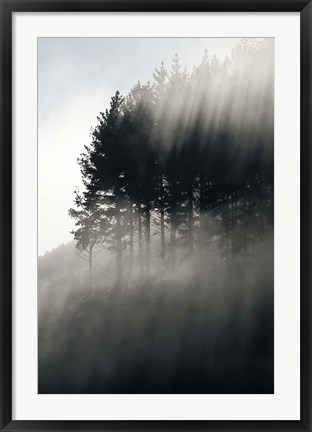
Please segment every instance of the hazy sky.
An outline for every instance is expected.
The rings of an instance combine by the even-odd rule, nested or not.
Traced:
[[[76,159],[84,149],[84,145],[90,143],[90,128],[97,124],[97,114],[109,107],[110,99],[117,89],[125,96],[138,80],[144,83],[152,78],[153,71],[164,61],[166,68],[170,71],[172,60],[175,53],[179,54],[182,66],[191,72],[193,65],[199,65],[205,47],[210,57],[216,54],[221,61],[240,39],[227,38],[63,38],[38,38],[38,225],[38,241],[39,255],[71,240],[72,236],[69,232],[75,225],[68,215],[68,209],[73,206],[74,190],[77,185],[81,187],[80,172]]]

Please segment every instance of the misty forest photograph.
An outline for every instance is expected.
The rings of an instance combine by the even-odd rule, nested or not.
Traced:
[[[38,394],[274,394],[274,38],[83,38],[38,38]]]

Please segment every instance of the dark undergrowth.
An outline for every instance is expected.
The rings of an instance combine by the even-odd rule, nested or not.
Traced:
[[[187,278],[181,267],[172,278],[150,276],[141,279],[125,280],[123,284],[109,288],[98,285],[92,295],[86,295],[81,282],[81,288],[70,291],[62,308],[53,306],[53,295],[49,294],[49,302],[39,309],[39,393],[261,393],[274,393],[274,378],[273,374],[274,354],[273,264],[268,265],[268,260],[261,266],[258,258],[259,267],[235,264],[231,268],[199,269],[194,264]]]

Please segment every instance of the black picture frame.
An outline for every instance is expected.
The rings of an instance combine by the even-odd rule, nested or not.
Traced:
[[[58,0],[49,1],[41,0],[0,0],[1,28],[1,105],[0,128],[1,194],[0,267],[1,280],[0,293],[1,316],[0,347],[1,352],[0,393],[0,422],[2,431],[29,431],[33,430],[58,431],[76,430],[93,431],[103,430],[108,431],[126,430],[137,431],[189,431],[193,430],[212,431],[291,431],[312,431],[311,386],[311,337],[312,309],[310,289],[311,281],[311,204],[311,125],[311,91],[312,9],[311,0],[174,0],[165,1],[123,0],[95,0],[91,1],[81,0],[64,1]],[[17,12],[77,12],[111,11],[180,12],[198,12],[209,11],[232,12],[300,12],[300,71],[301,124],[300,129],[301,145],[301,187],[300,191],[301,205],[300,249],[301,253],[301,291],[300,300],[301,314],[300,323],[301,327],[300,340],[301,347],[300,380],[301,413],[299,421],[16,421],[12,420],[12,31],[12,13]]]

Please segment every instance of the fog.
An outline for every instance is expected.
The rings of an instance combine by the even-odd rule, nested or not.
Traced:
[[[38,259],[39,342],[39,393],[274,393],[274,43],[272,39],[245,39],[236,45],[229,57],[219,59],[204,52],[201,60],[190,73],[182,69],[178,54],[174,56],[171,67],[157,65],[150,81],[134,83],[129,93],[122,95],[117,89],[110,102],[110,107],[99,113],[96,124],[92,125],[89,143],[78,159],[83,186],[73,192],[73,206],[67,210],[73,226],[72,232],[73,242],[59,247]]]
[[[274,45],[271,38],[260,42],[248,39],[243,41],[233,49],[231,59],[227,57],[222,63],[215,55],[210,59],[206,51],[201,62],[194,70],[189,85],[182,89],[186,75],[181,71],[180,81],[170,88],[168,97],[161,99],[157,107],[156,118],[163,123],[161,140],[162,144],[168,146],[178,143],[182,146],[188,133],[194,133],[194,128],[199,128],[203,139],[203,146],[207,145],[207,136],[209,136],[209,144],[217,142],[219,138],[223,139],[230,135],[231,143],[240,146],[246,145],[248,151],[261,141],[262,145],[271,147],[274,117]],[[257,47],[253,53],[253,47]]]
[[[239,40],[234,38],[71,38],[38,38],[38,217],[39,228],[38,249],[40,255],[71,239],[69,232],[73,226],[66,212],[72,204],[72,191],[75,186],[82,186],[79,168],[75,160],[83,150],[83,146],[89,142],[90,127],[95,125],[97,113],[108,108],[111,96],[117,88],[124,94],[129,92],[134,83],[139,79],[143,82],[151,80],[154,69],[163,61],[169,68],[175,52],[180,54],[182,68],[191,71],[194,64],[199,62],[205,48],[211,55],[216,54],[220,60],[224,59]]]
[[[104,271],[96,271],[93,295],[89,296],[86,287],[88,283],[87,268],[79,271],[79,260],[71,273],[44,287],[40,294],[39,325],[39,393],[269,393],[273,393],[273,321],[273,235],[269,234],[255,249],[254,256],[242,265],[236,262],[229,268],[220,258],[217,251],[206,250],[197,254],[190,260],[179,263],[173,271],[154,262],[152,275],[126,277],[121,291],[116,294],[114,290],[114,261],[111,256]]]

